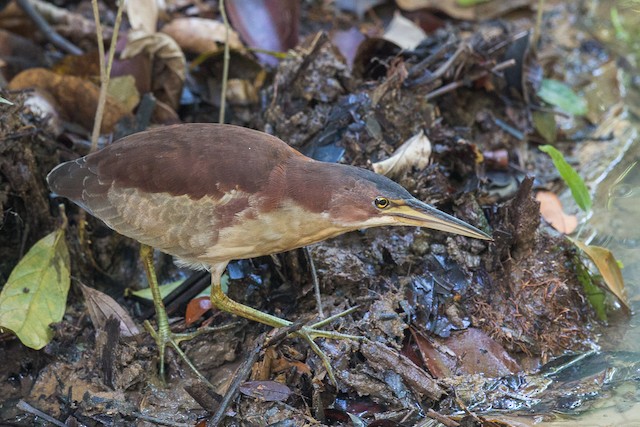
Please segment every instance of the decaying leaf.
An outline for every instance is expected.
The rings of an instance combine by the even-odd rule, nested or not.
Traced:
[[[134,77],[130,75],[125,75],[127,76],[113,77],[109,80],[109,86],[108,91],[109,95],[120,102],[128,112],[132,112],[138,104],[140,100],[140,95],[136,87],[136,83]]]
[[[125,310],[111,297],[97,290],[81,284],[81,289],[93,324],[96,330],[103,329],[108,319],[112,316],[119,321],[120,331],[121,335],[125,337],[135,336],[141,332],[133,320]]]
[[[51,94],[61,108],[62,115],[68,119],[81,125],[87,129],[92,129],[99,95],[99,88],[92,82],[83,78],[66,75],[59,75],[46,69],[38,68],[31,68],[17,75],[9,84],[8,88],[12,90],[18,90],[32,88],[38,88]],[[111,97],[107,97],[101,131],[107,133],[111,132],[117,122],[128,114],[125,107]]]
[[[242,394],[258,399],[269,402],[281,402],[286,400],[292,393],[290,388],[284,384],[273,381],[247,381],[240,385],[239,390]]]
[[[494,1],[481,3],[468,7],[469,1],[466,2],[467,6],[459,4],[459,0],[396,0],[397,5],[403,10],[412,11],[427,8],[438,10],[454,18],[462,20],[486,20],[495,18],[515,9],[531,5],[531,0]]]
[[[537,93],[540,98],[546,102],[557,107],[566,112],[575,115],[585,115],[587,112],[587,104],[585,99],[577,95],[569,86],[562,82],[551,79],[543,79],[541,86]]]
[[[550,112],[546,111],[533,111],[532,116],[533,120],[533,124],[536,130],[545,140],[547,142],[551,144],[555,143],[557,138],[557,125],[554,114]]]
[[[176,18],[162,28],[162,32],[171,36],[182,49],[188,52],[199,54],[220,50],[223,48],[227,38],[225,25],[221,22],[211,19],[192,17]],[[227,35],[230,49],[244,50],[244,47],[237,33],[232,28]]]
[[[149,34],[143,31],[129,31],[127,41],[127,45],[121,55],[122,59],[132,58],[140,54],[144,54],[153,59],[152,84],[152,92],[159,100],[166,103],[174,109],[178,108],[183,86],[186,76],[186,62],[183,52],[173,38],[163,33]]]
[[[600,273],[609,291],[615,296],[626,311],[630,313],[630,308],[628,302],[624,282],[620,268],[613,254],[607,249],[599,246],[587,245],[582,242],[573,239],[569,239],[585,253],[593,262]]]
[[[13,331],[24,345],[37,350],[49,343],[53,336],[53,332],[48,325],[61,321],[65,311],[67,295],[70,284],[69,255],[68,249],[64,238],[65,234],[64,228],[60,228],[38,241],[14,268],[0,295],[0,326],[5,327]]]
[[[427,167],[431,153],[431,145],[430,141],[422,129],[421,131],[406,141],[402,146],[398,148],[392,156],[382,161],[377,162],[372,165],[375,172],[381,174],[388,176],[397,176],[412,167],[423,169]]]
[[[543,218],[554,228],[560,232],[566,234],[570,234],[576,229],[578,222],[576,215],[567,215],[564,211],[561,203],[556,194],[546,191],[540,191],[536,193],[536,199],[540,204],[540,211]]]
[[[141,30],[151,34],[156,32],[156,29],[158,17],[158,5],[156,0],[138,0],[136,1],[129,1],[125,3],[126,11],[130,25],[133,30]]]

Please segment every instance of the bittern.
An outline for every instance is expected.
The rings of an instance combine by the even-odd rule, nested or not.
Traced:
[[[177,344],[185,337],[171,332],[152,267],[151,246],[174,256],[184,265],[207,268],[211,273],[211,303],[218,309],[274,327],[288,327],[291,322],[241,304],[229,298],[222,290],[221,277],[230,260],[257,257],[295,249],[354,230],[387,225],[407,225],[441,230],[479,239],[491,239],[484,232],[415,198],[401,186],[385,177],[359,167],[315,161],[301,154],[276,137],[257,131],[230,125],[204,124],[184,124],[159,128],[127,136],[95,153],[61,164],[51,171],[47,178],[52,191],[73,201],[116,231],[142,243],[144,261],[157,313],[158,330],[152,332],[160,351],[160,371],[162,376],[165,346],[171,345],[197,373]],[[350,338],[354,337],[320,329],[321,322],[297,331],[319,356],[334,381],[328,359],[313,340],[318,337]]]

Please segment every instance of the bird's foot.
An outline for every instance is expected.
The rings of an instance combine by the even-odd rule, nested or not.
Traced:
[[[315,338],[344,339],[361,341],[365,337],[354,335],[344,334],[336,332],[319,329],[321,328],[341,317],[342,317],[351,313],[358,309],[358,305],[354,307],[322,320],[309,326],[303,327],[296,334],[305,340],[320,359],[328,375],[331,382],[337,387],[337,383],[330,360],[327,356],[314,341]]]
[[[165,368],[164,363],[165,355],[165,351],[168,346],[173,348],[178,355],[187,365],[192,371],[198,379],[213,388],[211,384],[198,370],[179,346],[181,342],[190,340],[204,333],[215,332],[227,329],[235,325],[229,325],[217,328],[205,328],[189,333],[175,333],[170,330],[168,323],[163,322],[159,322],[158,330],[154,330],[149,321],[144,321],[144,327],[155,340],[159,353],[159,375],[162,381],[165,382]]]

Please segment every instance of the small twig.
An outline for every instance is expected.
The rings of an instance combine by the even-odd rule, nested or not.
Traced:
[[[75,55],[79,55],[83,54],[83,51],[65,38],[58,34],[38,12],[34,8],[30,0],[16,0],[17,4],[43,34],[53,45],[70,54]]]
[[[66,427],[66,424],[63,423],[43,412],[22,400],[20,400],[16,406],[21,410],[31,414],[37,417],[39,417],[48,422],[60,427]]]
[[[163,425],[171,427],[191,427],[192,424],[181,423],[175,422],[169,420],[151,416],[140,413],[135,411],[130,413],[130,415],[141,420],[147,421],[151,423],[156,424]]]
[[[486,76],[491,73],[500,71],[513,66],[517,63],[514,59],[510,59],[494,66],[492,69],[479,72],[467,78],[450,83],[435,90],[431,92],[426,95],[426,99],[430,100],[461,87],[466,85],[471,82],[477,80]]]
[[[230,59],[229,46],[229,32],[230,26],[227,18],[224,0],[219,0],[219,7],[225,28],[225,41],[223,63],[223,70],[222,83],[219,118],[218,122],[222,124],[224,123],[226,103],[226,98],[228,78],[228,72]]]
[[[314,292],[317,306],[318,314],[321,319],[325,317],[323,309],[320,291],[319,282],[316,269],[310,251],[308,247],[304,247],[303,250],[309,266],[312,280],[314,288]]]
[[[271,338],[264,340],[265,334],[262,334],[257,344],[238,369],[216,412],[207,422],[207,427],[217,427],[225,417],[227,409],[233,398],[235,398],[240,386],[250,374],[252,366],[256,363],[263,349],[278,343],[289,335],[301,329],[305,324],[301,322],[297,322],[288,327],[279,329]]]
[[[447,427],[456,427],[460,426],[460,424],[446,416],[441,414],[437,412],[432,409],[428,409],[426,416],[431,419],[435,420]],[[427,426],[427,423],[423,424],[421,423],[415,427],[419,427],[423,425]]]
[[[104,54],[104,41],[102,35],[102,31],[97,0],[92,0],[93,11],[96,28],[96,33],[99,53],[100,75],[100,81],[101,83],[99,96],[91,139],[91,152],[96,151],[98,143],[106,102],[111,70],[115,53],[118,34],[123,12],[125,0],[120,0],[114,24],[112,37],[108,55],[108,60],[105,67]]]
[[[534,51],[538,52],[538,42],[540,38],[542,22],[543,12],[545,0],[538,0],[536,19],[533,35],[531,41],[531,46]]]

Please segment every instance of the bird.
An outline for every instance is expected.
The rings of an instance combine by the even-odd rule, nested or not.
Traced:
[[[211,272],[211,304],[220,310],[277,328],[291,326],[292,322],[236,302],[223,293],[220,279],[230,261],[274,254],[306,246],[351,231],[381,226],[415,226],[444,231],[478,239],[492,240],[487,233],[417,199],[400,185],[388,178],[366,169],[350,165],[317,161],[303,155],[275,136],[241,126],[207,123],[188,123],[154,128],[127,136],[93,153],[58,165],[46,176],[51,192],[70,200],[117,232],[141,243],[141,257],[146,270],[156,309],[157,331],[146,325],[158,346],[160,376],[164,376],[165,347],[171,346],[198,376],[203,378],[179,347],[179,343],[190,335],[173,333],[170,329],[153,268],[153,248],[174,256],[179,264],[195,268],[205,268]],[[356,339],[362,338],[319,328],[327,322],[323,321],[299,329],[296,334],[305,339],[320,358],[334,384],[330,361],[314,341],[318,337]]]

